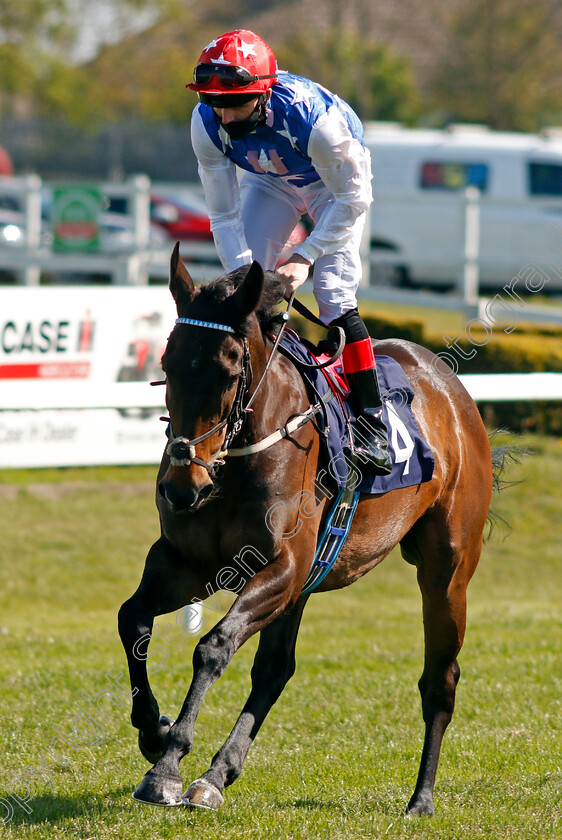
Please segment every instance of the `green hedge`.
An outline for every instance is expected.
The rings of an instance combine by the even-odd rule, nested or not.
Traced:
[[[528,327],[520,325],[510,335],[497,329],[488,334],[483,329],[476,329],[470,334],[476,343],[465,336],[458,341],[458,345],[466,355],[476,350],[471,359],[462,359],[457,353],[453,353],[459,364],[459,373],[499,373],[546,371],[562,372],[562,342],[560,329],[542,327]],[[535,432],[543,434],[562,435],[562,401],[529,401],[521,400],[509,402],[479,403],[479,409],[487,426],[491,428],[501,427],[516,433]],[[409,340],[426,347],[434,352],[448,351],[442,336],[428,333],[423,322],[415,320],[400,321],[389,318],[365,316],[364,320],[370,334],[378,339],[397,338]],[[322,330],[296,315],[291,320],[291,326],[303,336],[316,342],[325,335]]]

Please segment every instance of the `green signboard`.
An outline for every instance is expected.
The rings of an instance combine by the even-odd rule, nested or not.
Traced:
[[[82,186],[70,186],[53,189],[52,221],[53,249],[60,251],[94,251],[99,248],[100,240],[100,217],[102,206],[102,198],[98,189]]]

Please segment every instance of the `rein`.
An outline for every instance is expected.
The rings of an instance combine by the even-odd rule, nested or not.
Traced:
[[[296,300],[294,291],[289,298],[287,308],[281,315],[281,326],[262,374],[253,393],[245,406],[244,401],[252,382],[252,372],[251,359],[247,338],[243,338],[244,353],[242,363],[242,371],[239,378],[236,396],[228,416],[204,434],[192,439],[180,435],[174,436],[169,418],[160,418],[169,422],[169,443],[166,451],[173,466],[188,466],[193,463],[206,468],[211,478],[215,478],[218,467],[224,465],[226,456],[239,457],[263,451],[302,427],[321,411],[333,396],[332,392],[323,395],[318,403],[310,406],[305,412],[290,417],[284,426],[260,441],[245,447],[230,449],[230,443],[238,434],[243,426],[246,414],[253,411],[251,407],[270,369],[284,333],[289,319],[292,306],[315,323],[325,326],[305,307]],[[225,427],[227,431],[222,449],[209,464],[196,456],[194,447]],[[236,335],[236,331],[228,325],[183,317],[179,317],[175,320],[176,325],[183,324],[224,331]],[[337,328],[339,332],[337,349],[328,361],[312,365],[298,362],[307,367],[324,368],[336,361],[342,354],[345,342],[342,328]],[[151,383],[155,385],[165,384],[165,380]]]

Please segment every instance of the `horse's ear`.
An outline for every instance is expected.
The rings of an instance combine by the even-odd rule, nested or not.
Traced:
[[[170,267],[170,282],[169,287],[176,304],[179,316],[192,301],[195,294],[195,287],[193,281],[182,260],[179,253],[180,242],[177,242],[172,253]]]
[[[262,267],[257,261],[253,261],[244,280],[231,298],[245,318],[258,307],[262,293],[264,284],[264,273]]]

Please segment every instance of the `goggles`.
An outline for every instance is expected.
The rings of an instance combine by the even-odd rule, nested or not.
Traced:
[[[278,74],[274,74],[259,76],[250,74],[245,68],[239,66],[207,64],[203,63],[196,66],[194,73],[194,83],[199,86],[203,87],[209,84],[212,78],[216,77],[224,88],[236,89],[247,87],[253,83],[260,80],[276,78]]]

